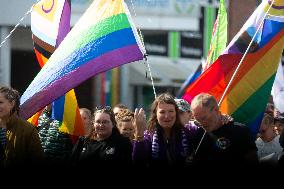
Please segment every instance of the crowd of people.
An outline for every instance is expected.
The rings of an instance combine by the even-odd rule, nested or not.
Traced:
[[[190,104],[183,99],[176,99],[171,93],[161,93],[151,104],[148,122],[143,108],[137,108],[133,111],[122,103],[112,107],[107,106],[95,108],[94,112],[86,108],[81,108],[80,113],[84,124],[85,134],[74,141],[71,135],[58,131],[58,121],[51,118],[51,106],[46,106],[39,119],[38,128],[18,116],[20,95],[15,89],[1,85],[0,90],[0,159],[1,167],[11,167],[40,165],[80,167],[98,167],[133,166],[158,168],[167,167],[195,167],[215,165],[219,167],[224,165],[228,167],[237,166],[244,166],[268,164],[272,166],[282,165],[284,141],[283,137],[284,119],[270,103],[265,112],[259,130],[257,138],[253,137],[249,128],[241,123],[235,122],[233,118],[220,112],[217,101],[214,96],[204,93],[197,95]]]

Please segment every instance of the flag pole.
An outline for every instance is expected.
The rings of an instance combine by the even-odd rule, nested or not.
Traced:
[[[151,71],[149,63],[147,57],[149,55],[146,54],[144,56],[146,66],[147,65],[149,73],[150,73],[150,77],[152,85],[154,96],[156,100],[156,98],[157,96],[154,84],[154,82]]]
[[[24,14],[22,18],[20,18],[20,20],[18,22],[10,32],[4,39],[0,44],[0,49],[8,39],[18,27],[22,22],[33,10],[33,7],[41,0],[37,0],[35,4],[33,4],[29,10]]]
[[[257,29],[247,48],[238,65],[229,82],[227,86],[222,95],[218,104],[218,106],[220,106],[222,102],[223,101],[226,94],[227,93],[230,86],[238,71],[243,62],[243,61],[245,58],[255,38],[257,34],[264,22],[264,20],[266,17],[270,9],[274,3],[275,0],[273,0],[269,7],[265,13],[263,18],[262,19],[261,23]]]
[[[144,63],[145,65],[148,69],[150,76],[152,86],[155,99],[156,99],[157,96],[155,87],[154,82],[151,71],[150,65],[148,61],[148,54],[146,53],[144,55]],[[145,47],[143,38],[140,28],[137,27],[139,32],[138,34],[141,40],[141,43],[143,44],[141,44],[145,50],[146,51],[146,48]],[[131,3],[134,14],[134,17],[137,17],[133,2],[132,0],[131,1]],[[146,70],[146,79],[147,77],[147,68]]]

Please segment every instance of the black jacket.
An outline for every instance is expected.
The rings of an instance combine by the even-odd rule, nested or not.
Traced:
[[[80,137],[80,138],[74,147],[72,153],[71,157],[71,161],[72,165],[77,166],[89,167],[93,166],[97,168],[99,167],[112,166],[127,166],[131,165],[132,159],[132,145],[129,139],[122,136],[116,132],[113,132],[111,136],[104,140],[100,141],[88,139],[84,137]]]

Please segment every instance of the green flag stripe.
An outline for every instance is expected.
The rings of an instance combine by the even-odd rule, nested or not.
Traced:
[[[268,99],[270,95],[271,90],[275,77],[276,74],[273,74],[264,84],[261,88],[260,88],[251,96],[246,100],[246,102],[241,105],[232,115],[232,116],[236,121],[247,124],[252,120],[253,120],[265,109]]]

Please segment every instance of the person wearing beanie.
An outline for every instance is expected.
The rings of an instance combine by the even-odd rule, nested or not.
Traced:
[[[182,99],[175,99],[175,101],[178,107],[179,115],[181,123],[185,126],[185,125],[189,123],[192,118],[192,114],[191,112],[190,105],[186,100]]]

